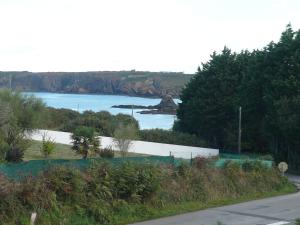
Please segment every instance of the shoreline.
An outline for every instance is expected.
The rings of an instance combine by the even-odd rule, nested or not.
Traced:
[[[134,97],[140,98],[153,99],[162,99],[162,97],[149,96],[137,95],[132,95],[118,94],[100,93],[88,93],[70,92],[60,92],[42,91],[37,91],[19,90],[14,90],[12,91],[17,91],[21,93],[34,93],[57,94],[66,94],[83,95],[99,95],[116,96]],[[176,96],[172,99],[179,100],[180,100],[180,97],[178,96]]]

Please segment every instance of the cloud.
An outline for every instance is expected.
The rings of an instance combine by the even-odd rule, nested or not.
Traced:
[[[295,29],[300,27],[300,16],[297,12],[300,6],[299,2],[295,0],[272,0],[258,1],[216,0],[210,1],[188,0],[71,0],[3,0],[0,3],[0,25],[1,29],[0,42],[0,70],[60,71],[115,70],[131,70],[129,69],[160,71],[181,71],[193,73],[201,62],[208,60],[210,54],[215,50],[219,51],[226,45],[237,51],[246,48],[250,49],[262,47],[272,40],[276,40],[287,23],[291,22]]]

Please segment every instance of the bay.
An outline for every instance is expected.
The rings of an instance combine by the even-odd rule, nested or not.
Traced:
[[[23,92],[26,94],[33,95],[37,97],[42,99],[46,104],[48,106],[55,108],[63,108],[75,110],[81,112],[88,110],[91,110],[96,112],[101,111],[107,111],[114,115],[121,113],[131,115],[133,111],[130,109],[126,109],[110,108],[114,105],[142,105],[146,106],[151,105],[155,105],[159,103],[161,99],[144,98],[140,97],[135,97],[116,95],[89,94],[72,94],[58,93],[36,92]],[[171,129],[176,118],[176,116],[172,115],[167,115],[139,114],[140,109],[134,109],[133,114],[134,118],[138,121],[141,129],[152,129],[156,128],[165,129]],[[174,99],[175,102],[178,103],[180,99]]]

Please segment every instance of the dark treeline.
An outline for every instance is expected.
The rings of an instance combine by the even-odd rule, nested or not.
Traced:
[[[272,153],[277,161],[287,161],[294,170],[300,170],[300,48],[300,31],[294,32],[289,24],[277,43],[272,42],[261,50],[247,51],[235,53],[226,47],[220,54],[213,53],[210,60],[201,67],[183,91],[181,97],[182,102],[179,107],[178,114],[178,120],[174,127],[177,130],[194,134],[203,139],[212,147],[229,150],[237,149],[238,123],[238,107],[242,106],[242,150],[247,151],[266,153]]]

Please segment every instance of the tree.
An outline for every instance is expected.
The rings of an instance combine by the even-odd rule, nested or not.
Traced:
[[[294,32],[289,24],[282,34],[278,43],[272,42],[262,49],[251,52],[232,53],[227,47],[219,54],[214,53],[209,61],[205,63],[182,92],[181,99],[177,115],[178,119],[173,129],[194,134],[203,139],[212,147],[223,149],[236,149],[237,143],[238,118],[237,110],[240,105],[243,109],[242,136],[242,150],[263,153],[272,153],[276,161],[287,161],[292,169],[300,171],[299,161],[300,157],[300,126],[299,122],[300,116],[300,102],[299,98],[300,92],[300,31]]]
[[[44,158],[48,158],[55,150],[55,144],[54,140],[49,137],[48,138],[46,133],[44,133],[42,137],[42,141],[41,152],[44,157]]]
[[[115,145],[120,151],[121,155],[124,157],[126,156],[132,144],[132,140],[136,139],[137,137],[137,133],[138,131],[136,127],[131,125],[126,125],[120,124],[118,128],[118,129],[115,130],[114,134],[113,141]]]
[[[8,161],[12,160],[12,161],[16,162],[20,161],[24,154],[25,149],[28,147],[29,142],[26,137],[26,135],[34,130],[38,125],[41,120],[41,115],[46,106],[42,102],[42,101],[32,96],[24,95],[17,92],[11,92],[13,91],[2,89],[4,90],[0,90],[0,151],[2,156]]]
[[[80,126],[75,129],[71,137],[73,145],[72,148],[76,153],[82,155],[85,160],[89,155],[93,155],[99,152],[100,144],[100,138],[96,136],[96,134],[93,128],[82,126]]]
[[[247,52],[240,55],[231,52],[231,50],[225,47],[221,54],[213,53],[210,61],[202,65],[202,69],[199,68],[197,73],[187,85],[183,91],[181,97],[182,102],[179,105],[178,114],[177,112],[178,120],[176,126],[180,131],[191,133],[203,138],[213,147],[222,148],[232,148],[232,141],[235,137],[236,118],[238,106],[238,97],[237,92],[239,83],[241,78],[242,64],[247,58]]]

